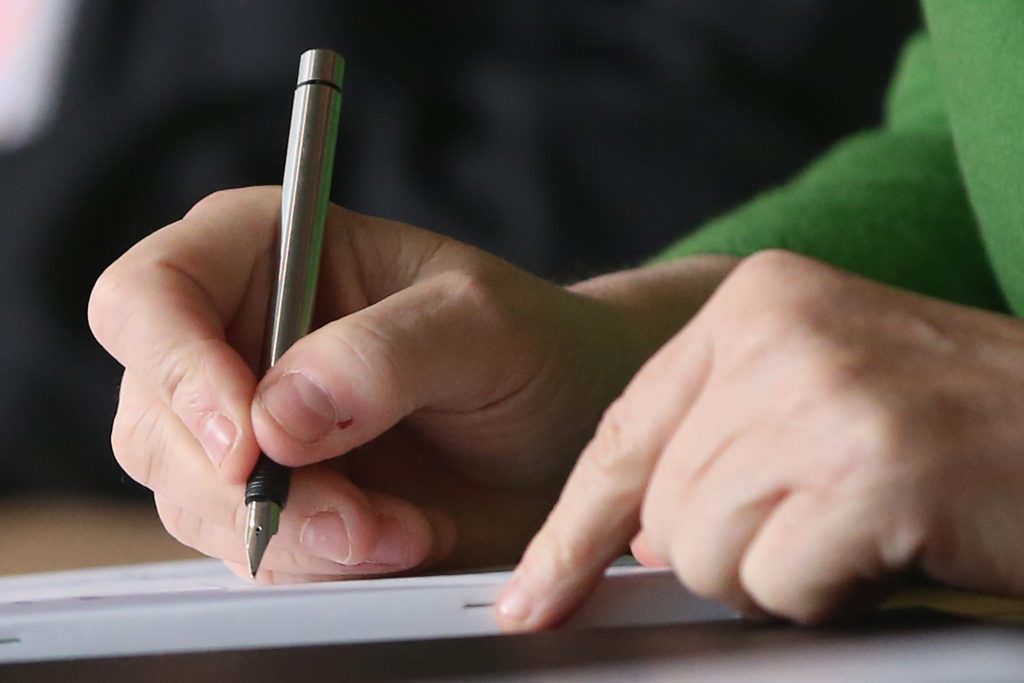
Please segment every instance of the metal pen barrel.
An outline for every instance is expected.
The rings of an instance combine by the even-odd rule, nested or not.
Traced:
[[[268,311],[262,367],[264,373],[276,363],[289,347],[309,332],[314,309],[321,257],[324,225],[328,208],[337,134],[341,108],[341,87],[345,61],[332,50],[308,50],[301,56],[298,80],[294,96],[283,183],[280,227],[277,239],[277,266]],[[245,502],[249,509],[246,541],[253,575],[271,535],[276,534],[278,517],[287,500],[291,471],[261,454],[246,487]],[[261,546],[254,557],[254,546]]]
[[[337,54],[327,50],[312,50],[303,54],[300,63],[299,81],[295,92],[284,175],[278,251],[280,255],[270,307],[263,362],[263,371],[271,368],[290,346],[308,333],[313,312],[321,255],[323,231],[329,200],[334,156],[341,105],[341,85],[343,62]]]

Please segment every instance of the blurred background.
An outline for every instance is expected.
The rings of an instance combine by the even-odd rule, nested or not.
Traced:
[[[714,216],[792,175],[839,137],[880,121],[883,97],[901,43],[920,24],[915,0],[453,0],[431,3],[403,0],[0,0],[0,430],[6,441],[0,455],[0,573],[188,555],[158,529],[143,490],[121,474],[110,453],[108,437],[120,370],[91,339],[84,314],[91,285],[102,269],[138,239],[183,215],[198,199],[220,188],[280,183],[298,55],[309,47],[333,47],[348,59],[333,199],[358,211],[411,222],[494,251],[526,269],[563,282],[638,263]]]

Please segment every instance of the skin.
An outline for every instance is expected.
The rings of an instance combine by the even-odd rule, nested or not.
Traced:
[[[595,436],[583,452],[553,512],[528,549],[500,602],[499,615],[508,630],[531,630],[558,624],[586,597],[619,545],[632,538],[636,556],[650,564],[669,565],[691,591],[728,603],[742,612],[816,623],[872,608],[889,584],[912,570],[950,586],[1024,596],[1024,552],[1016,541],[1024,532],[1024,507],[1019,504],[1024,475],[1021,417],[1024,412],[1024,326],[1018,320],[896,290],[785,252],[767,252],[748,259],[733,272],[693,321],[650,359],[605,414]]]
[[[544,282],[483,252],[419,229],[334,208],[329,217],[315,331],[292,348],[259,382],[253,372],[260,348],[279,193],[271,187],[216,194],[127,253],[99,278],[90,303],[90,323],[98,339],[126,368],[112,438],[115,454],[127,473],[153,490],[163,524],[177,539],[242,571],[242,485],[262,447],[273,459],[297,468],[281,531],[264,559],[261,582],[304,581],[500,563],[523,557],[495,612],[508,631],[544,629],[562,622],[592,591],[607,564],[628,547],[645,563],[671,566],[686,587],[750,613],[812,623],[863,611],[908,570],[966,589],[1024,595],[1024,511],[1016,502],[1024,485],[1020,416],[1024,411],[1024,325],[1013,319],[896,290],[785,252],[765,252],[742,261],[709,256],[617,273],[563,288]]]
[[[126,473],[152,490],[163,526],[182,543],[224,561],[243,574],[243,485],[262,447],[271,458],[296,468],[288,504],[258,577],[262,582],[290,582],[392,573],[429,567],[455,568],[514,562],[542,522],[603,411],[645,359],[691,315],[734,263],[720,257],[603,277],[565,289],[544,281],[479,250],[413,227],[332,208],[328,219],[314,332],[292,347],[260,382],[254,374],[262,342],[273,238],[279,213],[279,189],[257,188],[219,193],[201,202],[183,219],[142,241],[102,273],[91,296],[88,319],[96,337],[125,368],[112,435],[114,453]]]

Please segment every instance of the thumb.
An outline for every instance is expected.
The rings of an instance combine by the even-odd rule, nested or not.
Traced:
[[[258,441],[268,455],[282,464],[296,467],[334,457],[376,438],[415,410],[425,407],[464,412],[491,403],[519,387],[531,366],[519,361],[525,347],[522,331],[497,299],[498,287],[487,286],[483,277],[449,270],[396,293],[371,306],[326,325],[300,340],[280,359],[260,383],[252,408],[253,427]]]

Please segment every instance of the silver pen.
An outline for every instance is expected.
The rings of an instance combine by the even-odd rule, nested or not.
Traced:
[[[344,59],[331,50],[315,49],[301,54],[297,84],[294,96],[283,184],[280,226],[276,248],[277,268],[268,311],[261,372],[269,370],[292,344],[309,332],[314,306],[320,266],[324,225],[328,207],[336,141],[341,108],[341,91],[344,68]],[[271,539],[277,533],[280,515],[286,503],[292,471],[261,454],[244,490],[247,515],[245,542],[250,572],[254,578]]]

